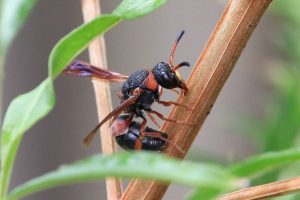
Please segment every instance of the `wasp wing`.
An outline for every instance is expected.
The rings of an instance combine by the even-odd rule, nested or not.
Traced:
[[[65,68],[63,72],[66,74],[75,75],[75,76],[84,77],[93,77],[97,78],[96,80],[110,81],[113,82],[122,82],[128,79],[128,76],[115,72],[110,71],[97,67],[85,62],[77,60],[75,60],[72,62]]]
[[[113,118],[114,120],[116,119],[115,116],[117,116],[121,114],[126,108],[135,103],[143,91],[141,88],[137,88],[133,91],[133,95],[123,102],[104,118],[84,139],[83,142],[84,144],[89,145],[95,136],[100,127],[106,122],[110,119]]]

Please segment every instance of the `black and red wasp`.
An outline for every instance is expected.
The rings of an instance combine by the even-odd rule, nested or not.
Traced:
[[[93,77],[102,80],[108,80],[114,82],[123,82],[122,85],[121,90],[118,94],[121,101],[119,106],[117,107],[110,113],[85,137],[84,141],[85,145],[91,142],[99,128],[105,123],[111,119],[112,135],[123,149],[148,150],[159,151],[164,148],[166,143],[172,144],[172,142],[168,140],[168,135],[153,129],[146,126],[147,120],[144,114],[145,112],[155,124],[159,126],[153,115],[155,115],[165,121],[184,124],[186,122],[169,119],[159,112],[151,109],[151,105],[156,101],[156,102],[165,106],[173,105],[188,108],[187,106],[171,101],[161,101],[160,97],[162,93],[162,88],[174,90],[176,88],[180,88],[183,95],[188,91],[186,84],[179,73],[178,69],[184,66],[190,67],[189,62],[182,62],[174,66],[173,59],[177,45],[185,32],[181,31],[172,48],[169,63],[163,62],[159,62],[151,69],[143,69],[135,72],[128,76],[98,68],[90,64],[80,61],[73,61],[64,71],[65,73],[82,77]],[[142,118],[142,123],[134,121],[134,118]]]

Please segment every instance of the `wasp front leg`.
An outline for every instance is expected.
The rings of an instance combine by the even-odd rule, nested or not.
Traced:
[[[160,100],[160,96],[162,96],[163,92],[163,91],[162,87],[159,87],[157,94],[156,92],[155,101],[159,104],[160,104],[164,106],[169,106],[174,105],[176,106],[185,108],[189,110],[193,110],[193,109],[188,107],[187,105],[181,104],[177,102],[171,101],[162,101]]]

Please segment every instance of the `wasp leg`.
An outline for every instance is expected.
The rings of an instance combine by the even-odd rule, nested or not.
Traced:
[[[142,147],[142,143],[140,139],[138,139],[140,138],[136,139],[134,147],[134,150],[139,151],[141,151]]]
[[[179,92],[175,89],[169,89],[172,91],[178,94],[180,94],[180,92]]]
[[[143,115],[142,118],[143,120],[140,127],[140,131],[141,135],[140,133],[139,137],[141,141],[145,138],[143,137],[145,137],[143,133],[144,132],[146,128],[147,120]]]
[[[159,92],[159,96],[162,96],[163,94],[163,89],[160,85],[158,90]],[[176,89],[172,88],[174,89],[168,89],[171,91],[175,93],[179,94],[181,93],[176,90]]]
[[[84,138],[83,143],[87,145],[92,141],[96,134],[99,128],[106,122],[111,118],[115,116],[117,116],[125,109],[129,106],[135,103],[135,102],[138,98],[142,92],[143,91],[141,88],[137,88],[133,90],[133,95],[131,96],[120,105],[117,107],[102,120],[88,135]]]
[[[151,109],[150,109],[145,112],[147,112],[155,114],[157,116],[162,120],[169,122],[171,122],[179,124],[194,125],[194,123],[190,123],[183,121],[179,120],[175,120],[166,118],[163,114],[158,112],[159,111],[155,111]]]
[[[159,96],[162,96],[163,92],[163,89],[159,84],[158,91]]]
[[[142,142],[145,137],[145,135],[143,133],[144,129],[145,130],[147,122],[147,120],[143,115],[142,118],[143,120],[140,126],[140,133],[139,137],[135,142],[135,144],[134,149],[138,151],[140,151],[142,148]]]
[[[162,127],[158,124],[157,120],[153,117],[153,115],[148,112],[146,112],[146,113],[154,124],[159,128],[160,128]]]
[[[189,110],[195,110],[191,108],[190,108],[186,105],[182,104],[172,101],[162,101],[158,99],[155,101],[158,101],[156,102],[165,106],[169,106],[173,105],[185,108]]]
[[[121,91],[120,90],[117,94],[117,95],[121,101],[122,100],[124,99],[123,95]]]

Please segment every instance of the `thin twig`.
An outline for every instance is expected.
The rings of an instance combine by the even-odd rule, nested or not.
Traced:
[[[178,107],[174,108],[168,118],[179,120],[185,120],[191,123],[197,123],[193,126],[170,123],[165,123],[161,131],[168,133],[172,141],[182,149],[187,152],[199,131],[203,123],[210,111],[216,99],[246,44],[251,34],[254,30],[261,17],[272,0],[230,0],[224,12],[208,42],[197,62],[187,83],[189,90],[188,96],[179,98],[178,102],[189,106],[195,109],[192,111]],[[150,200],[162,198],[168,186],[157,181],[146,181],[134,179],[129,184],[121,199]],[[186,156],[170,145],[165,151],[166,154],[180,158]]]
[[[96,101],[99,121],[104,118],[107,114],[111,112],[112,108],[110,89],[108,84],[100,86],[94,83],[94,89],[96,97]],[[102,68],[107,69],[106,58],[105,44],[103,36],[93,42],[89,46],[89,54],[91,63],[97,66],[101,66]],[[101,135],[101,139],[102,149],[103,154],[113,154],[116,150],[116,145],[111,135],[111,128],[106,124],[100,128]],[[82,0],[82,9],[84,17],[84,21],[87,22],[100,15],[100,4],[99,0]],[[122,184],[120,178],[107,178],[106,180],[107,200],[116,200],[121,198],[122,192]]]
[[[298,178],[294,178],[276,182],[271,183],[253,187],[247,188],[239,191],[233,192],[222,196],[217,200],[246,200],[244,199],[251,200],[256,200],[285,195],[285,194],[293,192],[300,191],[300,177],[296,177]]]

